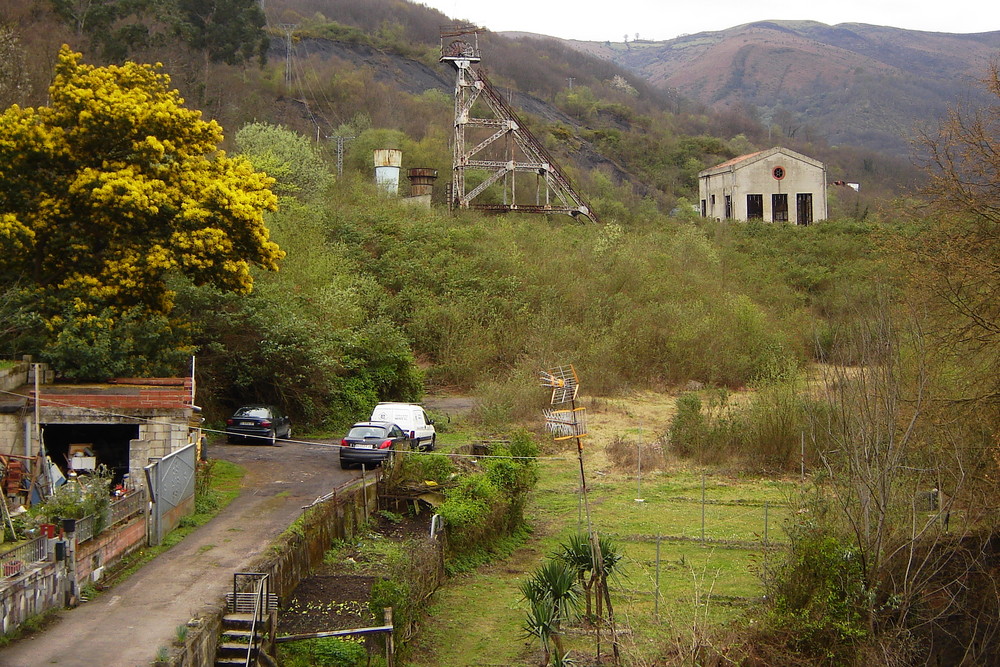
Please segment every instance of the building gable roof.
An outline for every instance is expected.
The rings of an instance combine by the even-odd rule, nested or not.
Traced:
[[[741,168],[780,153],[820,169],[824,168],[823,163],[819,161],[783,147],[778,146],[770,149],[755,152],[740,156],[699,172],[699,178],[713,175]]]

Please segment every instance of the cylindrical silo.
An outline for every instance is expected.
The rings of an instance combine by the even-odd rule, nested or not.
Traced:
[[[379,149],[374,151],[374,159],[376,183],[382,190],[391,195],[397,195],[399,187],[399,174],[401,162],[401,151],[396,149]]]
[[[432,194],[434,182],[437,179],[438,173],[436,169],[428,168],[410,168],[407,175],[410,182],[410,195],[415,197],[419,196]]]

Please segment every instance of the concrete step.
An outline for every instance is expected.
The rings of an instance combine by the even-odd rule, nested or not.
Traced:
[[[245,656],[249,647],[249,643],[231,642],[218,643],[216,657],[229,657],[237,655],[237,654]]]
[[[245,658],[217,658],[214,663],[215,667],[245,667],[246,663]]]

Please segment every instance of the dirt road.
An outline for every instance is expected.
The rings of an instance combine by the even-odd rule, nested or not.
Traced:
[[[222,444],[221,439],[209,444],[208,456],[235,462],[247,468],[241,495],[209,523],[196,530],[181,543],[153,560],[130,578],[75,609],[58,612],[59,619],[42,632],[0,650],[0,667],[40,667],[44,665],[122,667],[147,666],[155,659],[159,648],[170,646],[176,635],[176,628],[195,616],[204,605],[221,599],[231,585],[233,572],[239,571],[300,515],[303,506],[361,473],[341,471],[336,447],[296,441],[279,443],[276,447]]]

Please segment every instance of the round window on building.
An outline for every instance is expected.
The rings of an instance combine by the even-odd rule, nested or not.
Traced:
[[[781,166],[777,166],[773,168],[772,173],[773,177],[777,180],[782,180],[785,176],[785,168]]]

